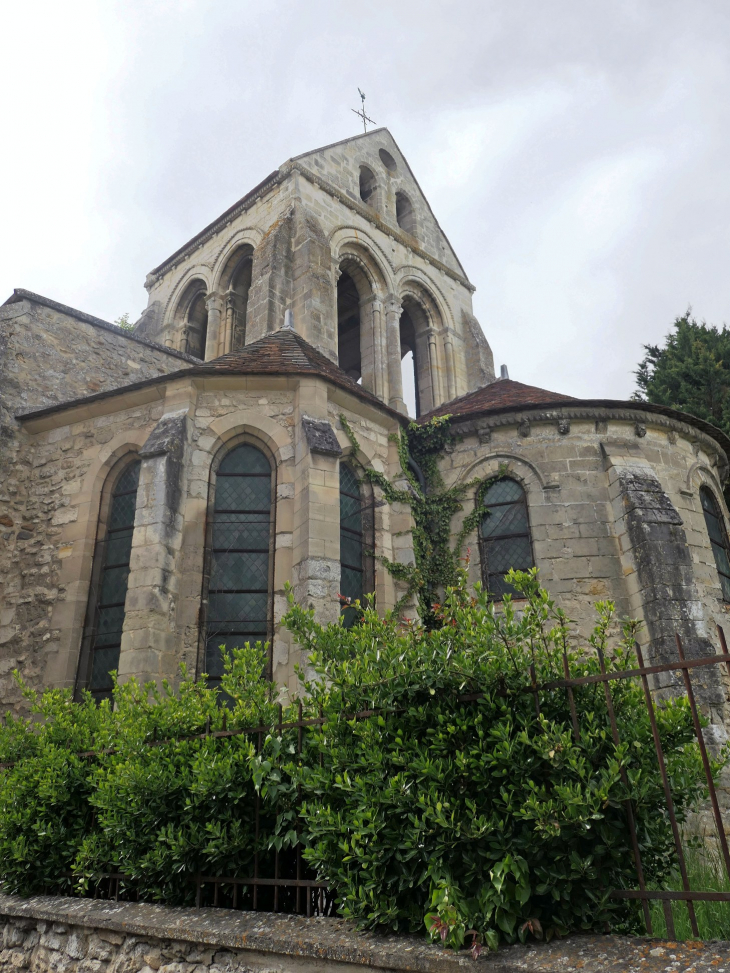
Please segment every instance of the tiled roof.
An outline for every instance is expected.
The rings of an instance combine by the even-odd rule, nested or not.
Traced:
[[[311,345],[293,329],[281,329],[265,336],[240,350],[190,368],[184,371],[198,375],[211,374],[265,374],[280,375],[309,373],[323,377],[346,390],[382,408],[389,409],[380,399],[350,378],[333,362]]]
[[[436,416],[445,415],[464,416],[494,411],[501,411],[532,406],[539,406],[560,403],[568,403],[577,401],[574,397],[523,384],[509,379],[500,379],[488,385],[443,404],[420,418],[420,422]]]
[[[457,422],[473,416],[519,411],[523,409],[582,408],[607,410],[631,415],[643,412],[667,417],[700,430],[715,440],[730,459],[730,438],[721,430],[706,421],[671,407],[647,402],[603,399],[582,399],[549,391],[507,379],[499,379],[491,384],[445,403],[416,420],[421,424],[436,416],[447,415],[453,416]]]

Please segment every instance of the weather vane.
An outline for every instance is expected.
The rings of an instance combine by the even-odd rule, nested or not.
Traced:
[[[367,131],[367,123],[375,124],[377,123],[366,115],[364,106],[365,104],[365,95],[358,87],[358,91],[362,102],[362,107],[360,111],[353,109],[351,110],[362,119],[365,134]]]

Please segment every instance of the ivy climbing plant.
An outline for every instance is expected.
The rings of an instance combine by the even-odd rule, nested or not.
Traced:
[[[478,526],[486,511],[483,505],[483,498],[490,486],[506,472],[502,465],[494,475],[485,479],[475,478],[449,487],[445,486],[439,466],[439,458],[448,446],[458,441],[451,428],[450,415],[434,417],[422,425],[412,421],[398,435],[392,434],[390,438],[397,446],[400,467],[407,484],[406,488],[398,487],[383,473],[363,464],[359,459],[360,445],[346,417],[340,413],[339,420],[353,448],[353,458],[359,466],[362,479],[379,487],[387,503],[405,503],[411,510],[413,525],[411,530],[415,564],[405,564],[393,561],[382,555],[375,555],[395,579],[408,585],[396,607],[397,611],[413,596],[417,596],[419,614],[424,625],[430,629],[437,623],[433,608],[441,599],[443,590],[456,584],[465,540]],[[463,510],[463,500],[472,491],[476,491],[476,505],[466,516],[452,546],[452,522],[455,515]],[[421,472],[422,480],[416,473],[416,468]]]

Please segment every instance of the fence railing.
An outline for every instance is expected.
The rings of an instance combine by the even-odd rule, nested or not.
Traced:
[[[669,939],[676,938],[672,902],[685,903],[693,935],[700,937],[694,903],[705,901],[730,902],[730,893],[692,888],[656,717],[656,705],[648,677],[672,672],[681,675],[702,763],[721,859],[730,888],[730,850],[691,677],[693,670],[724,665],[730,679],[730,657],[722,627],[718,627],[721,653],[696,659],[686,659],[681,639],[676,635],[677,661],[646,666],[640,645],[636,644],[637,668],[608,672],[603,651],[597,647],[600,674],[571,678],[567,654],[563,654],[564,678],[538,684],[534,666],[530,667],[531,685],[522,690],[534,696],[536,715],[540,717],[540,694],[565,689],[575,740],[580,743],[580,728],[573,690],[586,685],[602,685],[612,737],[617,748],[621,744],[611,685],[627,678],[641,681],[675,849],[682,889],[647,889],[633,805],[628,799],[625,804],[638,888],[611,890],[611,898],[640,900],[648,935],[654,935],[650,902],[661,902]],[[194,875],[196,906],[222,906],[230,908],[293,913],[307,916],[336,914],[336,892],[318,880],[303,860],[301,844],[292,848],[263,855],[258,850],[254,852],[252,874],[245,876]],[[297,720],[284,722],[282,707],[278,707],[278,720],[274,725],[231,730],[225,729],[212,731],[209,722],[204,732],[174,739],[228,738],[241,735],[252,737],[257,752],[261,751],[267,734],[296,730],[296,754],[303,753],[305,732],[328,721],[323,715],[305,718],[300,701]],[[133,881],[123,873],[106,873],[93,877],[93,896],[114,899],[136,897]],[[381,714],[376,708],[342,716],[342,720],[365,720]],[[262,799],[257,791],[255,799],[255,839],[258,846]],[[483,694],[476,692],[458,695],[459,702],[477,701]],[[173,740],[155,739],[147,741],[150,746],[162,746]],[[620,770],[623,784],[629,786],[625,767]],[[94,750],[81,754],[89,758],[101,755]],[[12,765],[0,763],[0,769]]]

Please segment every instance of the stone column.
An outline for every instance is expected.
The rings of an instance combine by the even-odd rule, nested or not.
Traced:
[[[632,616],[644,619],[646,627],[639,637],[646,645],[647,664],[654,665],[678,660],[674,634],[680,634],[687,659],[713,655],[715,651],[709,639],[701,601],[696,584],[692,560],[682,519],[637,443],[605,443],[601,444],[608,480],[608,491],[615,518],[615,532],[618,539]],[[725,698],[720,674],[714,666],[696,670],[692,680],[698,701],[714,723],[722,723]],[[685,689],[678,673],[666,673],[657,677],[657,686],[681,695]]]
[[[428,340],[428,355],[431,380],[432,408],[436,408],[443,402],[443,398],[441,390],[440,373],[436,331],[433,327],[429,327],[427,332]]]
[[[295,449],[292,583],[296,600],[306,607],[314,607],[318,620],[325,622],[335,621],[339,615],[340,565],[339,537],[340,523],[338,458],[342,451],[329,421],[327,387],[321,379],[302,377],[298,387],[295,408]]]
[[[388,380],[386,363],[387,351],[383,333],[383,302],[376,298],[372,302],[372,320],[375,374],[375,394],[384,401],[388,401]]]
[[[400,321],[402,306],[398,300],[392,297],[387,300],[385,305],[386,345],[388,376],[389,405],[394,409],[407,415],[407,409],[403,397],[401,362]]]
[[[377,376],[378,372],[377,359],[380,349],[378,348],[374,328],[374,320],[373,305],[375,298],[371,295],[359,303],[360,327],[360,346],[362,387],[377,395]]]
[[[453,339],[451,331],[447,328],[444,337],[444,344],[446,371],[447,388],[448,402],[456,397],[455,384],[455,365],[453,343]]]
[[[235,294],[230,290],[226,295],[223,322],[219,338],[218,349],[218,355],[219,357],[229,353],[233,350],[233,337],[235,326],[236,307],[235,304]]]
[[[221,327],[222,299],[218,294],[211,294],[207,297],[206,304],[208,315],[208,320],[206,342],[204,354],[204,360],[208,361],[218,357],[218,349]]]

